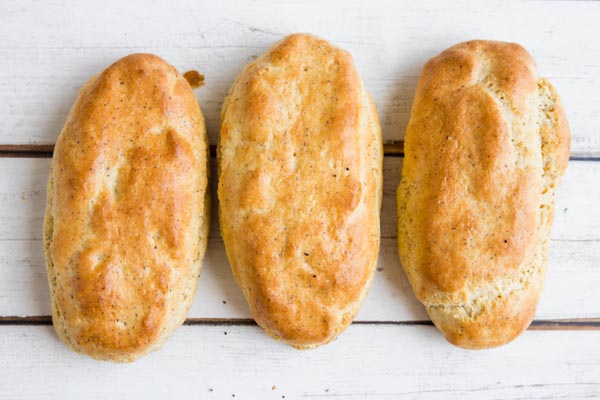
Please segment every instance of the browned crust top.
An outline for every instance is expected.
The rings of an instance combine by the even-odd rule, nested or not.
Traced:
[[[560,101],[547,81],[538,78],[536,65],[528,53],[518,44],[486,41],[471,41],[454,46],[426,63],[419,81],[405,140],[405,155],[402,179],[398,192],[399,248],[402,263],[417,295],[448,336],[458,336],[456,331],[474,329],[469,339],[454,341],[466,347],[486,347],[508,341],[523,330],[531,321],[543,282],[546,260],[546,247],[551,222],[555,188],[567,165],[569,150],[569,133]]]
[[[234,84],[223,106],[221,132],[219,189],[221,229],[234,274],[248,301],[256,321],[274,336],[298,347],[310,347],[332,340],[354,317],[372,279],[379,248],[379,211],[381,195],[382,163],[381,133],[376,110],[355,69],[349,54],[316,37],[298,34],[287,37],[245,68]]]
[[[207,184],[207,145],[203,117],[189,84],[174,68],[158,57],[147,54],[134,54],[119,60],[85,85],[74,106],[56,145],[49,182],[45,230],[46,258],[53,301],[55,326],[63,339],[75,349],[95,357],[123,361],[131,360],[157,346],[182,322],[192,299],[206,244],[208,205],[205,200]]]

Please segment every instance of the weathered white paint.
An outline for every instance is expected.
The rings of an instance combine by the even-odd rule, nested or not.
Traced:
[[[181,70],[197,69],[206,75],[206,85],[196,92],[206,115],[211,143],[216,143],[219,109],[231,83],[244,65],[286,34],[297,32],[311,32],[326,38],[353,53],[359,71],[379,108],[386,142],[403,138],[417,79],[424,61],[459,41],[480,38],[520,42],[529,50],[538,62],[541,74],[550,78],[563,98],[573,131],[573,153],[579,155],[600,155],[600,114],[597,106],[600,89],[600,48],[594,40],[600,36],[600,2],[537,1],[515,2],[492,1],[481,4],[464,1],[418,1],[414,2],[339,0],[324,2],[314,0],[298,1],[225,1],[201,2],[189,0],[148,4],[142,0],[90,2],[56,0],[42,3],[27,1],[4,1],[0,7],[0,120],[0,143],[54,143],[80,87],[86,80],[120,57],[133,52],[152,52],[162,56]]]
[[[537,319],[600,317],[599,301],[600,273],[598,263],[600,253],[600,215],[597,211],[597,201],[600,197],[600,162],[572,161],[560,190],[551,248],[547,286],[541,301]],[[48,315],[50,310],[42,248],[42,223],[45,204],[45,188],[50,159],[0,158],[0,231],[0,316],[27,316]],[[402,158],[386,157],[384,163],[384,191],[382,213],[382,237],[379,267],[372,288],[357,319],[365,321],[407,321],[428,319],[426,313],[414,296],[399,263],[396,245],[395,189],[399,180]],[[250,318],[249,310],[232,277],[219,233],[216,209],[218,203],[213,195],[212,227],[208,250],[195,301],[189,316],[193,318]],[[212,193],[216,193],[214,180]]]
[[[386,141],[403,139],[419,71],[425,61],[447,47],[464,40],[479,38],[514,41],[523,44],[537,60],[542,75],[551,79],[564,100],[573,134],[573,156],[600,157],[600,114],[598,107],[600,64],[600,2],[535,1],[517,2],[417,1],[413,2],[341,0],[233,1],[200,2],[191,0],[154,2],[109,0],[100,2],[11,0],[0,2],[0,144],[49,144],[55,141],[77,93],[85,81],[118,58],[133,52],[154,52],[184,71],[195,68],[206,75],[206,85],[195,92],[206,115],[211,144],[218,134],[218,113],[226,92],[243,65],[290,32],[313,32],[352,52],[359,71],[378,106]],[[168,396],[223,399],[324,397],[337,399],[372,398],[398,399],[565,398],[600,398],[600,340],[598,331],[528,331],[511,344],[496,350],[471,352],[451,347],[432,326],[353,324],[337,341],[313,351],[297,351],[269,339],[257,326],[183,326],[161,350],[131,365],[106,364],[75,354],[58,341],[50,326],[0,326],[0,398],[164,398]],[[600,162],[572,162],[560,190],[546,286],[537,314],[537,319],[600,318],[600,214],[597,207],[600,196]],[[0,316],[40,316],[50,312],[41,241],[48,159],[0,159]],[[399,264],[396,249],[395,187],[399,178],[402,158],[386,158],[380,268],[357,320],[390,322],[424,320],[428,317],[414,297]],[[248,308],[232,277],[215,222],[191,317],[227,319],[250,318]]]
[[[1,328],[0,351],[5,368],[0,376],[0,398],[12,399],[33,398],[55,399],[108,398],[112,399],[149,398],[264,399],[328,398],[333,399],[483,399],[579,399],[600,397],[598,333],[587,331],[528,331],[512,343],[502,348],[479,352],[467,351],[449,345],[434,327],[414,326],[352,325],[340,338],[326,346],[312,350],[300,351],[279,343],[268,337],[256,326],[187,326],[180,328],[161,350],[131,364],[116,364],[96,361],[72,352],[58,340],[50,326],[13,326]]]

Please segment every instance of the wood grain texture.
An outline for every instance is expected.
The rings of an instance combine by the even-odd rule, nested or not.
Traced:
[[[530,51],[538,63],[541,75],[549,78],[563,98],[573,133],[573,155],[589,157],[600,155],[600,116],[596,106],[600,83],[596,77],[600,71],[600,47],[591,38],[600,37],[600,2],[533,1],[509,3],[494,1],[481,5],[463,1],[449,3],[439,0],[424,2],[399,3],[387,0],[369,2],[337,0],[328,2],[309,1],[271,2],[267,1],[241,2],[230,1],[208,2],[183,1],[158,3],[149,8],[142,0],[93,3],[56,0],[40,5],[33,0],[4,2],[0,7],[2,22],[0,33],[0,117],[3,123],[0,129],[0,144],[51,144],[55,141],[78,91],[86,80],[120,57],[133,52],[154,52],[183,71],[195,69],[206,75],[205,85],[196,92],[206,116],[211,143],[216,144],[219,110],[227,91],[244,64],[261,53],[275,41],[292,32],[311,32],[325,37],[353,54],[359,71],[379,107],[385,142],[403,138],[420,69],[425,61],[455,43],[476,38],[519,42]]]
[[[5,367],[0,375],[0,398],[82,398],[163,398],[170,396],[223,399],[289,399],[304,398],[463,399],[600,398],[600,290],[600,185],[600,138],[600,114],[597,107],[600,88],[600,48],[595,39],[600,36],[600,1],[445,2],[441,0],[407,2],[344,0],[239,1],[198,2],[194,0],[146,2],[142,0],[97,2],[8,0],[0,3],[0,155],[0,178],[0,359]],[[403,138],[420,69],[426,60],[455,43],[473,38],[515,41],[525,46],[537,61],[541,75],[549,78],[563,98],[573,135],[572,158],[590,160],[571,162],[558,196],[547,283],[534,324],[517,341],[499,349],[474,353],[451,347],[433,326],[413,294],[399,265],[396,248],[395,192],[402,161],[401,157],[386,157],[381,254],[374,284],[357,320],[337,341],[314,351],[299,352],[268,339],[250,318],[249,310],[231,275],[215,221],[196,298],[186,326],[180,328],[162,350],[128,366],[103,363],[72,353],[57,339],[49,324],[49,298],[42,253],[41,234],[49,160],[50,151],[83,82],[117,59],[131,52],[153,52],[165,58],[183,72],[194,69],[206,75],[206,84],[195,92],[206,115],[211,144],[216,144],[221,103],[241,67],[290,32],[313,32],[352,52],[358,69],[379,108],[388,155],[402,155],[402,148],[392,142]]]
[[[555,398],[582,399],[600,396],[600,352],[597,347],[597,332],[581,331],[528,331],[518,340],[502,348],[479,352],[470,352],[448,345],[433,326],[379,326],[351,325],[345,334],[329,345],[312,351],[299,351],[266,338],[258,326],[183,326],[160,352],[153,353],[133,364],[120,365],[95,361],[72,352],[56,339],[50,326],[13,326],[1,328],[0,353],[12,365],[0,375],[1,398],[81,398],[81,392],[90,398],[124,399],[142,397],[151,399],[184,394],[189,398],[228,399],[236,398],[285,399],[316,398],[343,399],[369,398],[386,399],[470,399],[493,398],[512,399]]]
[[[548,277],[536,319],[595,318],[600,317],[599,301],[600,271],[597,267],[600,254],[600,215],[596,212],[597,200],[600,196],[600,162],[572,161],[569,166],[563,184],[559,190],[555,222],[550,250]],[[37,316],[50,314],[48,291],[41,244],[42,220],[45,204],[45,188],[50,159],[38,159],[0,158],[0,218],[4,223],[0,225],[0,316]],[[382,240],[378,267],[371,290],[357,318],[358,321],[411,321],[428,320],[428,316],[413,294],[399,263],[396,244],[396,231],[395,190],[399,180],[402,161],[401,157],[386,157],[384,161],[384,180],[383,203],[381,218]],[[219,234],[216,212],[212,214],[211,232],[204,266],[195,300],[188,318],[251,318],[246,302],[233,279]],[[213,180],[213,194],[217,183]],[[213,204],[218,205],[213,195]]]

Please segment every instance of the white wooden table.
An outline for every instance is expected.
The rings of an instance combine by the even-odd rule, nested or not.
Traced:
[[[600,2],[532,1],[506,4],[502,2],[389,1],[214,1],[208,4],[193,0],[160,2],[122,1],[82,2],[0,1],[0,285],[0,398],[162,398],[184,394],[187,398],[295,399],[304,397],[417,399],[548,398],[574,399],[600,397],[600,66]],[[217,143],[219,109],[225,94],[241,67],[285,34],[311,31],[352,52],[357,67],[378,105],[386,146],[381,255],[375,281],[356,321],[335,342],[315,350],[299,351],[269,339],[253,322],[247,306],[232,278],[215,217],[196,298],[187,322],[162,349],[130,365],[99,362],[72,352],[58,340],[51,326],[49,299],[41,244],[46,182],[52,148],[81,84],[115,60],[133,51],[158,54],[183,71],[195,69],[206,75],[206,85],[195,92],[205,113],[211,144]],[[538,63],[541,75],[550,78],[564,100],[572,131],[572,158],[558,197],[546,287],[533,326],[513,343],[494,350],[471,352],[451,346],[433,326],[413,294],[399,264],[396,247],[395,191],[402,164],[401,143],[421,65],[429,58],[457,42],[476,38],[516,41],[528,48]]]

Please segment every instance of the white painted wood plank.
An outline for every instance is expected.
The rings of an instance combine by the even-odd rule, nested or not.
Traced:
[[[7,0],[0,5],[0,144],[53,144],[79,89],[88,78],[119,57],[132,52],[147,51],[159,54],[182,70],[197,69],[207,76],[207,85],[196,92],[206,115],[212,144],[218,134],[218,114],[223,97],[242,66],[288,32],[314,32],[351,51],[366,84],[378,104],[386,141],[402,139],[422,62],[455,42],[475,38],[518,41],[529,49],[539,63],[541,74],[550,78],[563,98],[573,133],[573,155],[600,157],[600,113],[596,104],[600,87],[600,48],[594,39],[600,37],[600,2],[444,2],[440,0],[413,2],[339,0],[329,1],[176,2],[108,1],[98,2]],[[528,331],[510,345],[490,351],[469,352],[448,345],[432,326],[352,325],[336,342],[312,351],[297,351],[271,340],[256,326],[183,326],[162,350],[130,365],[103,363],[75,354],[59,342],[50,326],[0,326],[0,359],[5,367],[0,375],[0,399],[37,398],[161,398],[177,395],[219,399],[246,398],[378,398],[445,399],[600,398],[600,350],[597,331]],[[600,163],[572,162],[560,191],[546,287],[536,319],[595,318],[600,317],[600,213],[596,210],[600,195]],[[51,313],[40,239],[49,159],[0,159],[0,315],[39,316]],[[382,250],[374,284],[357,320],[362,321],[411,321],[428,319],[415,298],[400,267],[396,251],[395,194],[402,159],[386,158],[382,220]],[[213,231],[191,318],[250,318],[248,308],[232,278],[217,228]]]
[[[289,399],[312,398],[346,399],[365,398],[398,399],[472,399],[491,398],[514,399],[579,399],[600,397],[600,354],[597,331],[528,331],[511,344],[498,349],[476,352],[459,349],[446,343],[434,327],[414,326],[375,326],[353,325],[334,342],[314,350],[299,351],[269,339],[257,326],[187,326],[180,328],[162,349],[132,364],[116,364],[97,361],[70,351],[56,337],[50,326],[13,326],[1,328],[0,351],[4,365],[10,365],[0,376],[0,398],[13,399],[29,398],[64,399],[95,398],[127,399],[144,397],[150,399],[170,397],[220,399]]]
[[[46,184],[51,159],[39,158],[0,158],[0,234],[0,240],[30,239],[41,239],[46,197]],[[597,208],[600,197],[600,162],[571,161],[558,192],[553,238],[563,240],[583,240],[600,239],[600,213]],[[402,157],[385,157],[383,171],[384,179],[381,218],[381,235],[385,238],[395,238],[397,234],[396,207],[396,188],[399,182],[402,166]],[[217,227],[217,214],[213,211],[212,218],[213,236],[219,234]],[[214,210],[217,206],[216,195],[216,180],[212,179],[212,190]],[[216,167],[213,159],[211,177],[216,177]]]
[[[42,3],[29,1],[5,1],[0,4],[0,120],[0,144],[54,143],[77,92],[87,79],[118,58],[132,52],[155,52],[182,70],[197,69],[206,75],[206,86],[196,92],[206,115],[211,142],[215,143],[218,132],[218,114],[224,96],[242,66],[277,40],[291,32],[311,32],[329,39],[350,51],[367,86],[374,96],[380,112],[386,141],[403,139],[418,75],[424,62],[445,48],[461,41],[476,38],[517,41],[530,50],[538,62],[541,74],[552,79],[564,100],[573,132],[573,153],[581,156],[600,155],[600,113],[597,106],[597,95],[600,91],[600,48],[592,38],[600,37],[600,2],[509,2],[423,1],[407,3],[383,0],[369,2],[338,0],[328,2],[308,1],[197,2],[192,0],[153,2],[151,7],[141,0],[123,2],[115,0],[94,3],[56,0]]]
[[[600,284],[600,271],[598,267],[599,247],[597,242],[582,242],[552,241],[546,286],[535,319],[599,318]],[[0,316],[37,316],[50,314],[49,294],[43,257],[40,241],[18,241],[0,241]],[[383,239],[378,269],[369,294],[357,318],[358,321],[409,321],[429,319],[424,309],[414,296],[399,263],[395,239]],[[195,299],[188,318],[252,318],[247,305],[231,274],[221,240],[211,239]]]
[[[600,267],[600,213],[596,212],[600,196],[600,162],[573,161],[570,165],[560,191],[551,247],[547,284],[537,315],[537,319],[580,318],[600,318]],[[45,204],[45,187],[50,159],[0,158],[0,230],[0,316],[33,316],[50,314],[49,299],[41,241],[43,216]],[[378,270],[372,288],[358,317],[361,321],[407,321],[429,319],[414,296],[399,263],[396,246],[395,188],[399,180],[402,158],[386,157],[384,163],[384,196],[382,212],[382,242]],[[217,202],[213,198],[213,222],[208,250],[195,301],[189,314],[190,318],[250,318],[248,307],[233,279],[218,232],[216,208]]]

